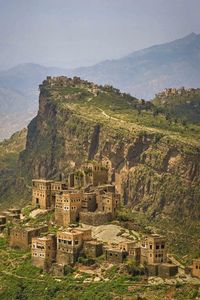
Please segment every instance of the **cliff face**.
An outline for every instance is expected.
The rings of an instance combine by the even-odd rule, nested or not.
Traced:
[[[140,127],[125,127],[125,123],[107,115],[104,111],[100,114],[97,110],[97,105],[93,111],[91,103],[85,112],[85,107],[80,108],[80,103],[75,107],[76,99],[80,99],[80,93],[76,93],[73,97],[65,96],[64,105],[54,98],[57,96],[42,88],[39,100],[39,110],[37,115],[28,126],[28,131],[26,147],[20,158],[21,175],[29,178],[65,178],[67,172],[76,166],[80,166],[85,160],[101,159],[109,161],[110,173],[115,179],[118,191],[122,193],[125,204],[138,210],[149,213],[153,216],[160,215],[178,218],[198,219],[200,215],[200,206],[198,201],[200,194],[199,181],[200,169],[200,152],[197,146],[183,142],[179,139],[161,133],[155,130],[146,130]],[[86,101],[92,101],[89,95]],[[68,100],[73,98],[72,103]]]

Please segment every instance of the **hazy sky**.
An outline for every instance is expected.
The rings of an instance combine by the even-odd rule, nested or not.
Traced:
[[[163,43],[178,38],[182,37],[192,32],[200,33],[200,0],[0,0],[0,68],[6,68],[19,63],[32,62],[47,65],[61,66],[66,68],[93,64],[105,59],[117,58],[137,50],[154,44]]]

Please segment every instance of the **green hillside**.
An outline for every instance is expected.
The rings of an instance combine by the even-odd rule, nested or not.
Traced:
[[[23,178],[20,178],[19,165],[18,159],[21,152],[25,149],[27,130],[23,129],[22,131],[17,132],[11,136],[11,138],[0,143],[0,184],[1,198],[0,207],[4,205],[8,206],[12,204],[21,205],[24,203],[24,196],[26,195],[26,191],[24,189],[24,185]]]

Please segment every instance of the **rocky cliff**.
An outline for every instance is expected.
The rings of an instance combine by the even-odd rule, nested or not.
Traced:
[[[86,160],[101,159],[109,161],[110,173],[115,180],[118,189],[122,194],[126,205],[147,213],[153,217],[159,215],[171,217],[175,219],[185,218],[197,220],[200,216],[200,207],[199,202],[200,190],[199,186],[200,180],[200,153],[198,145],[198,141],[187,138],[185,131],[182,135],[176,131],[164,130],[157,125],[147,126],[141,125],[140,118],[144,119],[144,125],[146,117],[154,119],[153,114],[145,107],[141,117],[141,113],[138,109],[139,101],[131,96],[122,94],[117,90],[110,87],[103,87],[94,85],[85,81],[80,81],[77,77],[73,80],[61,78],[47,80],[40,86],[39,109],[37,116],[32,120],[28,127],[26,149],[20,155],[20,175],[30,181],[31,178],[65,178],[68,171],[81,164]]]

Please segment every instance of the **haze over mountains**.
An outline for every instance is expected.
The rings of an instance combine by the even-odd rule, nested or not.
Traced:
[[[28,121],[35,115],[38,103],[38,86],[47,75],[55,75],[80,76],[81,78],[90,80],[99,84],[110,84],[139,98],[151,99],[158,92],[167,87],[178,87],[182,86],[191,87],[200,87],[200,35],[193,33],[183,38],[165,44],[153,46],[149,48],[134,52],[129,55],[116,60],[107,60],[90,67],[85,67],[74,69],[66,69],[63,65],[63,69],[54,67],[46,67],[34,64],[22,64],[8,70],[0,71],[0,139],[5,138],[17,130],[27,125]]]

